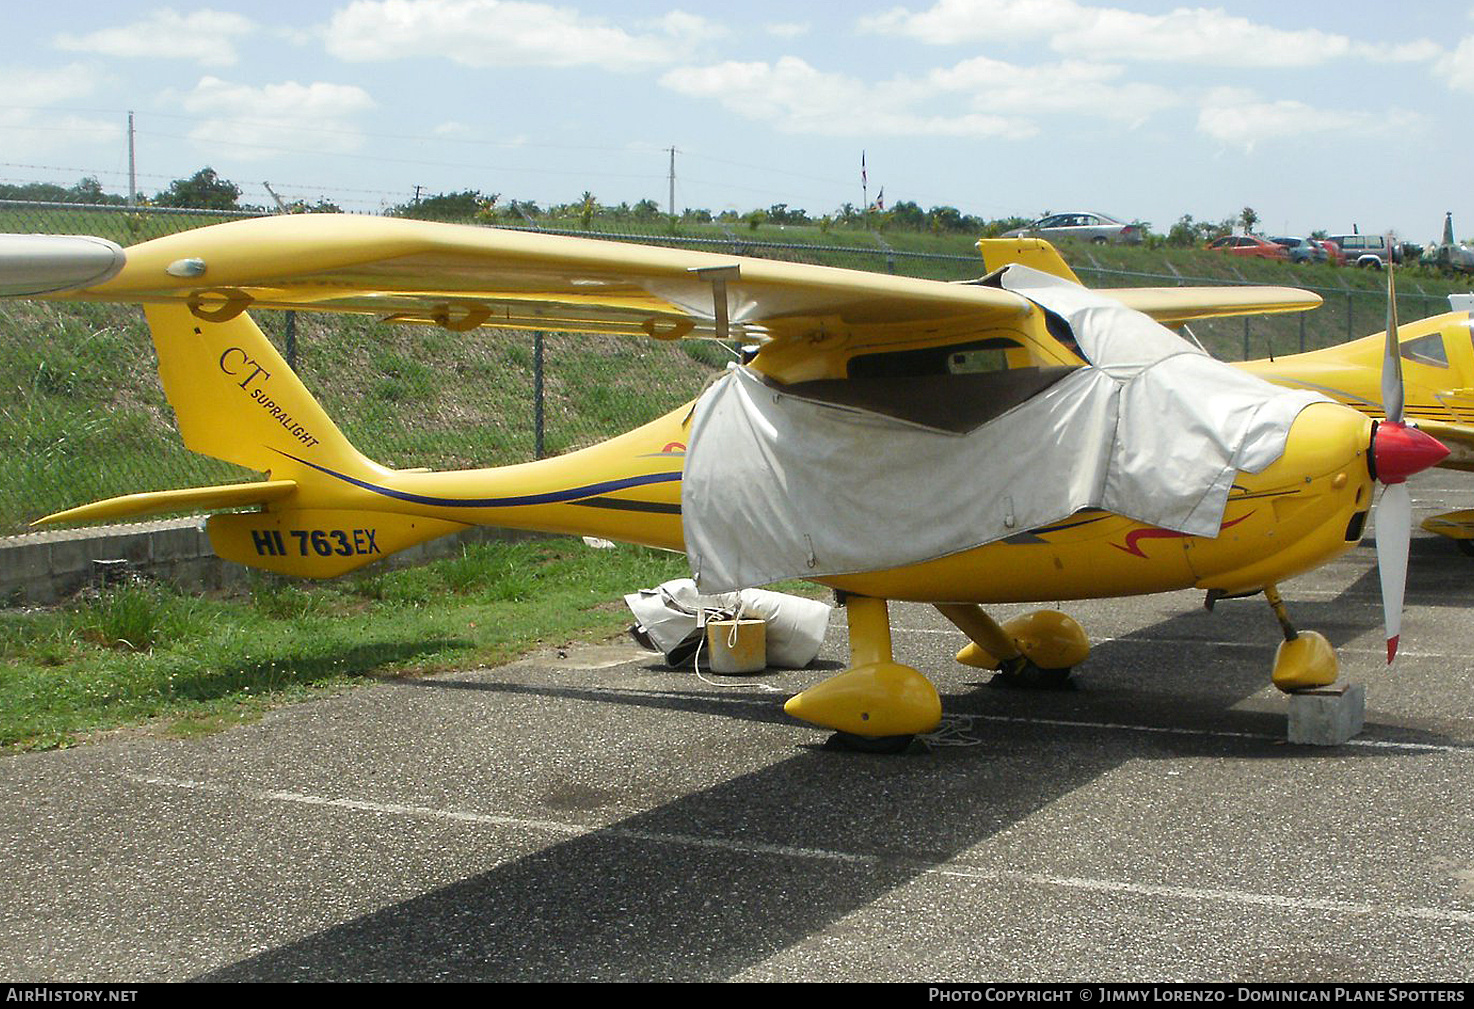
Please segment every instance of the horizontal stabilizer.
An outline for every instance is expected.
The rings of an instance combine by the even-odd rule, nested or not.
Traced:
[[[111,498],[55,513],[37,520],[32,525],[139,517],[174,512],[205,511],[263,505],[283,499],[295,491],[297,484],[290,479],[239,484],[138,493]]]

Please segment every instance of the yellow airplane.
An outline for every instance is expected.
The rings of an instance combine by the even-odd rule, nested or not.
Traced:
[[[1474,347],[1471,343],[1471,312],[1454,311],[1393,327],[1397,346],[1396,361],[1405,377],[1405,414],[1418,428],[1441,441],[1451,452],[1437,465],[1474,472]],[[1284,386],[1314,390],[1379,420],[1387,416],[1380,376],[1384,370],[1388,343],[1385,331],[1358,340],[1312,352],[1247,362],[1241,366],[1251,373]],[[1421,526],[1428,531],[1451,538],[1464,553],[1474,555],[1474,510],[1460,510],[1425,519]]]
[[[1283,288],[1084,290],[1047,242],[1018,238],[993,251],[1013,264],[973,283],[947,283],[780,262],[453,225],[353,216],[301,215],[225,223],[121,249],[98,238],[0,237],[0,294],[143,304],[157,351],[161,378],[187,448],[264,473],[263,481],[123,496],[47,516],[42,522],[89,521],[180,510],[257,509],[212,515],[206,528],[220,557],[286,575],[328,579],[430,538],[478,524],[604,537],[686,552],[703,591],[803,576],[834,588],[847,607],[851,668],[790,698],[785,710],[866,749],[891,749],[939,724],[942,703],[929,679],[893,658],[887,600],[933,603],[971,639],[957,659],[1017,682],[1064,674],[1089,654],[1086,633],[1066,615],[1045,610],[999,625],[979,604],[1142,594],[1196,587],[1216,597],[1264,592],[1285,630],[1271,677],[1285,691],[1336,680],[1337,658],[1323,635],[1293,628],[1275,586],[1340,554],[1358,542],[1378,479],[1390,488],[1447,452],[1434,439],[1329,401],[1265,384],[1196,350],[1165,328],[1198,318],[1313,308],[1315,295]],[[446,472],[390,470],[361,455],[344,437],[252,321],[247,308],[361,312],[469,333],[479,327],[641,334],[655,340],[714,337],[753,345],[700,399],[617,438],[566,456],[499,468]],[[1408,529],[1382,537],[1380,507],[1377,539],[1388,602],[1389,662],[1395,648]]]

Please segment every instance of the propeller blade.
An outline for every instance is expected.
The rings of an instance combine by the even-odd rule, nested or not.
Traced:
[[[1411,497],[1405,481],[1386,486],[1377,507],[1375,518],[1376,554],[1382,593],[1389,665],[1393,661],[1398,646],[1411,536]]]
[[[1404,395],[1397,316],[1394,274],[1394,268],[1389,256],[1386,266],[1387,274],[1387,311],[1386,340],[1381,382],[1381,390],[1386,418],[1394,423],[1401,423],[1403,415]]]

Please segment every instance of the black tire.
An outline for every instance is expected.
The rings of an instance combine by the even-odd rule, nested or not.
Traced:
[[[1074,690],[1074,684],[1071,678],[1072,668],[1054,669],[1043,669],[1024,657],[1020,656],[1005,663],[989,681],[987,686],[998,689],[1039,690]]]
[[[825,743],[825,748],[860,753],[886,755],[902,754],[909,749],[915,738],[914,734],[897,735],[878,737],[865,737],[837,730]]]

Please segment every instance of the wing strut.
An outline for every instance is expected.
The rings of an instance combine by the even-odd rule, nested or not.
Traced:
[[[693,267],[688,271],[711,283],[713,294],[715,329],[716,338],[720,341],[728,342],[729,314],[726,285],[728,280],[737,280],[740,276],[740,265],[734,265],[711,267]]]

